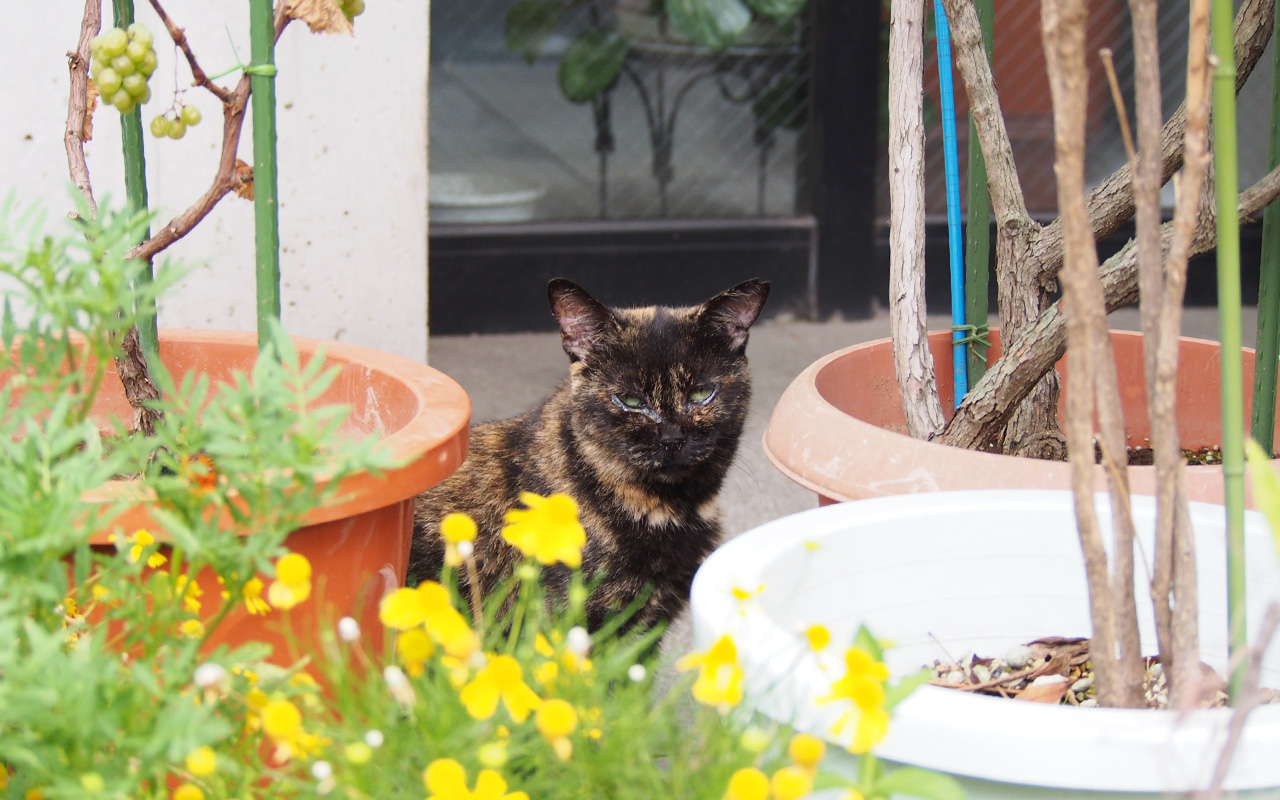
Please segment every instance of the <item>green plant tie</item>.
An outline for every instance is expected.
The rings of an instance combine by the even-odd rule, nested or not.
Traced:
[[[986,324],[977,325],[973,324],[952,325],[950,330],[966,332],[966,336],[960,339],[955,339],[951,344],[967,344],[975,357],[981,360],[984,365],[987,363],[986,352],[974,350],[974,346],[989,348],[991,344],[988,339],[990,327]]]

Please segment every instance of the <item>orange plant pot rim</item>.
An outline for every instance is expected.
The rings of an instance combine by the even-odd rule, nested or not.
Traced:
[[[291,337],[301,359],[305,361],[323,349],[327,365],[341,367],[339,376],[317,402],[323,404],[343,402],[353,407],[346,426],[356,436],[377,432],[383,435],[378,444],[397,465],[374,475],[364,470],[341,481],[333,501],[314,510],[305,520],[305,525],[314,525],[359,514],[406,500],[454,473],[465,457],[471,408],[467,393],[453,380],[434,368],[397,355],[344,342]],[[257,354],[257,336],[254,332],[183,329],[168,329],[160,332],[160,355],[178,382],[188,371],[199,370],[209,373],[214,383],[236,371],[249,373]],[[159,539],[167,538],[149,511],[147,491],[135,481],[113,481],[84,493],[87,501],[106,504],[134,502],[90,538],[90,544],[109,544],[111,529],[147,528]],[[127,407],[122,396],[104,403],[117,414]],[[109,375],[103,386],[119,384]]]

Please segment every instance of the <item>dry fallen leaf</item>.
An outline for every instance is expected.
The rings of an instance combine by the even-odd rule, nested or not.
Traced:
[[[239,197],[253,201],[255,196],[254,187],[253,167],[241,159],[237,158],[233,186],[234,193]]]
[[[1070,682],[1062,679],[1062,681],[1033,684],[1015,695],[1014,699],[1053,704],[1060,703],[1070,688]]]
[[[288,16],[305,22],[313,33],[353,35],[354,31],[352,24],[335,0],[290,0],[287,11]]]
[[[87,83],[86,104],[84,123],[82,130],[82,141],[87,142],[91,141],[93,134],[93,116],[98,105],[99,93],[95,82],[90,78]]]

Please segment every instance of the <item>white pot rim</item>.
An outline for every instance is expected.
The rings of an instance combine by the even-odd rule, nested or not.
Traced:
[[[875,753],[895,761],[993,781],[1086,790],[1177,792],[1199,789],[1214,769],[1232,711],[1224,708],[1186,713],[1119,709],[1080,709],[979,696],[927,685],[896,708],[889,735]],[[1026,515],[1049,514],[1074,518],[1073,496],[1068,491],[989,490],[902,495],[828,506],[769,522],[726,543],[709,558],[694,580],[691,604],[695,637],[701,648],[732,629],[752,699],[763,713],[829,740],[848,744],[830,734],[831,722],[840,715],[833,704],[815,707],[813,700],[826,693],[830,681],[843,674],[842,655],[818,660],[807,648],[799,631],[783,629],[756,604],[735,599],[731,589],[759,587],[769,565],[810,543],[819,555],[827,537],[850,535],[850,530],[907,537],[911,534],[894,528],[906,515],[952,517],[999,503]],[[1226,787],[1230,790],[1280,787],[1280,704],[1254,709]],[[1222,524],[1223,506],[1192,504],[1192,526]],[[1261,514],[1249,512],[1246,530],[1269,539]],[[1150,513],[1155,499],[1134,496],[1135,512]],[[1043,758],[1069,743],[1071,758]],[[893,631],[875,630],[875,635],[893,637]],[[897,665],[896,674],[916,669]],[[1105,493],[1097,501],[1109,509]]]

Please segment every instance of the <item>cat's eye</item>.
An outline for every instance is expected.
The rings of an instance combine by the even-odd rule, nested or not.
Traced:
[[[689,399],[692,403],[701,405],[709,402],[716,393],[717,387],[713,384],[707,384],[694,388],[689,394]]]
[[[646,407],[646,401],[641,397],[636,395],[625,393],[618,393],[613,395],[614,402],[628,410],[640,410]]]

